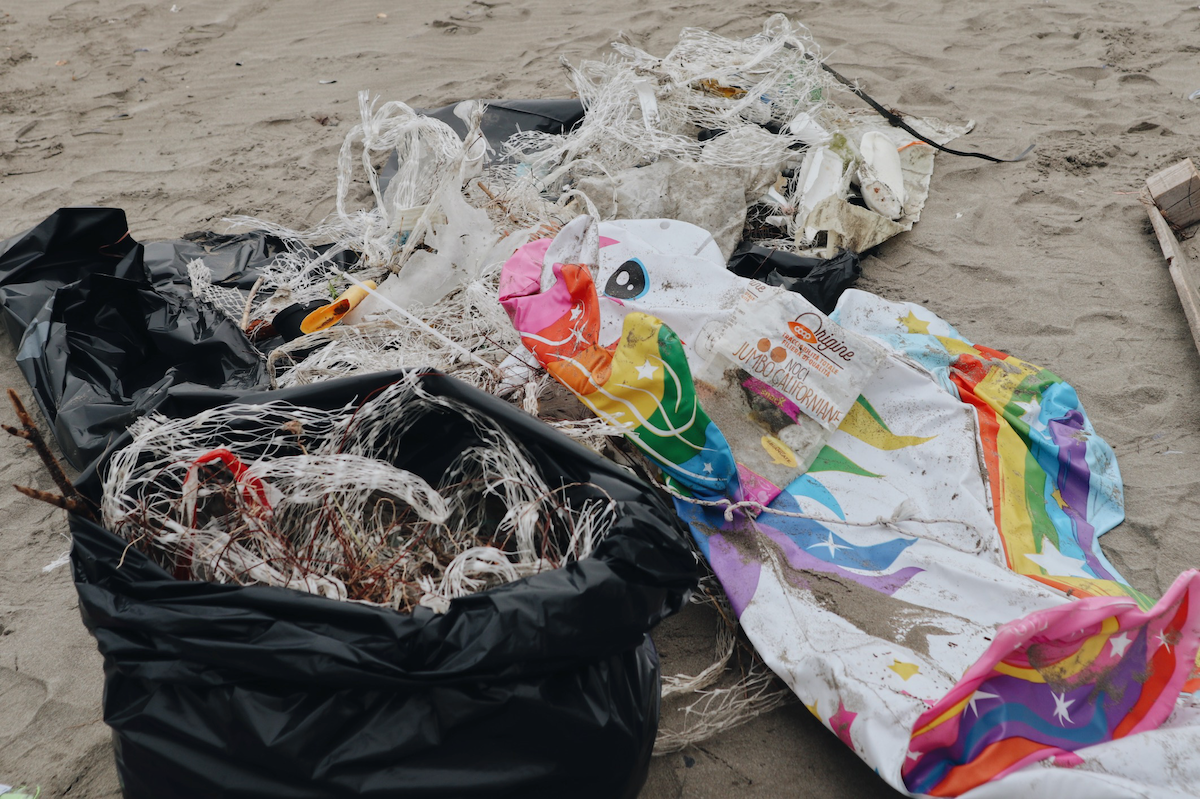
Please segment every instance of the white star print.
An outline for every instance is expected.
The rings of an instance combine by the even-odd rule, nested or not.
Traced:
[[[1026,558],[1045,570],[1048,575],[1089,578],[1094,577],[1081,568],[1085,565],[1085,561],[1063,555],[1048,538],[1043,538],[1043,551],[1039,554],[1025,554]]]
[[[570,312],[570,320],[575,321],[583,312],[583,306],[573,306]]]
[[[830,532],[827,541],[809,546],[807,549],[813,549],[823,547],[829,549],[830,559],[835,559],[837,550],[842,549],[851,549],[848,546],[835,543],[832,532]]]
[[[1165,631],[1159,631],[1156,635],[1156,640],[1159,647],[1165,647],[1169,653],[1170,651],[1170,645],[1165,635]]]
[[[1110,637],[1109,642],[1112,647],[1112,654],[1116,657],[1122,657],[1128,646],[1132,643],[1129,638],[1127,632],[1123,632],[1119,635]]]
[[[647,380],[652,379],[658,367],[652,365],[648,359],[647,359],[643,365],[635,368],[638,373],[639,379]]]
[[[968,703],[971,709],[975,714],[977,718],[979,714],[976,704],[977,701],[988,699],[997,699],[1000,697],[997,695],[982,691],[975,691]]]
[[[1065,727],[1065,723],[1073,723],[1068,713],[1068,709],[1075,701],[1074,699],[1070,700],[1065,700],[1065,694],[1057,694],[1052,691],[1052,696],[1055,702],[1054,717],[1060,720],[1060,725]]]
[[[705,474],[713,474],[713,466],[711,463],[705,462],[702,469]]]
[[[915,750],[910,750],[906,755],[907,759],[915,760],[920,758],[923,753]]]
[[[577,325],[571,329],[571,335],[575,342],[581,344],[586,344],[590,343],[585,339],[585,334],[581,326]]]
[[[1037,398],[1031,398],[1030,402],[1018,402],[1012,403],[1026,412],[1019,418],[1024,422],[1033,430],[1042,431],[1047,429],[1046,425],[1040,421],[1041,408],[1040,403]]]

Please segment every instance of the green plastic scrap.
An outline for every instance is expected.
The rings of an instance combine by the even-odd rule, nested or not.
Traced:
[[[41,795],[41,790],[40,786],[19,786],[14,788],[9,786],[0,785],[0,795],[5,799],[38,799]]]

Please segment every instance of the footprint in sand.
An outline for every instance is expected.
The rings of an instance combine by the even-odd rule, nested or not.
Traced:
[[[431,24],[435,29],[440,29],[443,34],[448,35],[472,35],[477,33],[482,30],[479,26],[465,25],[455,21],[445,20],[434,20]]]

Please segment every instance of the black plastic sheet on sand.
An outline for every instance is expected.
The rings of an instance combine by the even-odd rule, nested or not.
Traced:
[[[499,400],[441,374],[425,374],[423,388],[481,410],[520,442],[551,486],[563,485],[574,506],[588,497],[613,497],[618,521],[588,559],[453,601],[443,616],[421,607],[409,614],[277,588],[177,581],[139,550],[93,523],[72,516],[72,563],[82,616],[105,660],[104,720],[113,728],[118,769],[127,799],[174,797],[530,797],[635,797],[646,776],[659,716],[659,664],[647,631],[680,608],[695,580],[695,563],[674,510],[630,474]],[[442,425],[419,425],[397,463],[433,481],[452,455],[478,439],[463,417],[444,417]],[[244,403],[277,399],[326,410],[361,401],[398,377],[388,372],[241,398]],[[167,411],[174,417],[234,397],[211,391],[170,396]],[[97,499],[102,462],[81,476],[83,493]]]
[[[799,293],[824,313],[832,313],[842,293],[856,282],[861,274],[860,255],[847,250],[830,259],[811,258],[757,245],[750,241],[744,241],[735,248],[727,267],[737,275]]]
[[[262,268],[286,249],[281,241],[260,231],[234,236],[200,233],[186,239],[141,245],[131,237],[123,210],[65,207],[32,229],[0,245],[0,317],[17,353],[17,361],[68,460],[79,469],[87,465],[137,417],[159,406],[170,392],[190,388],[244,390],[268,385],[264,359],[234,322],[209,305],[192,298],[187,263],[201,257],[219,286],[248,290]]]

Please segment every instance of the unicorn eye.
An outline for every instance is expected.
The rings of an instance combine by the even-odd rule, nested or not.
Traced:
[[[607,296],[623,300],[638,299],[647,293],[649,286],[649,277],[646,269],[639,259],[634,258],[626,261],[612,274],[605,285],[604,292]]]

